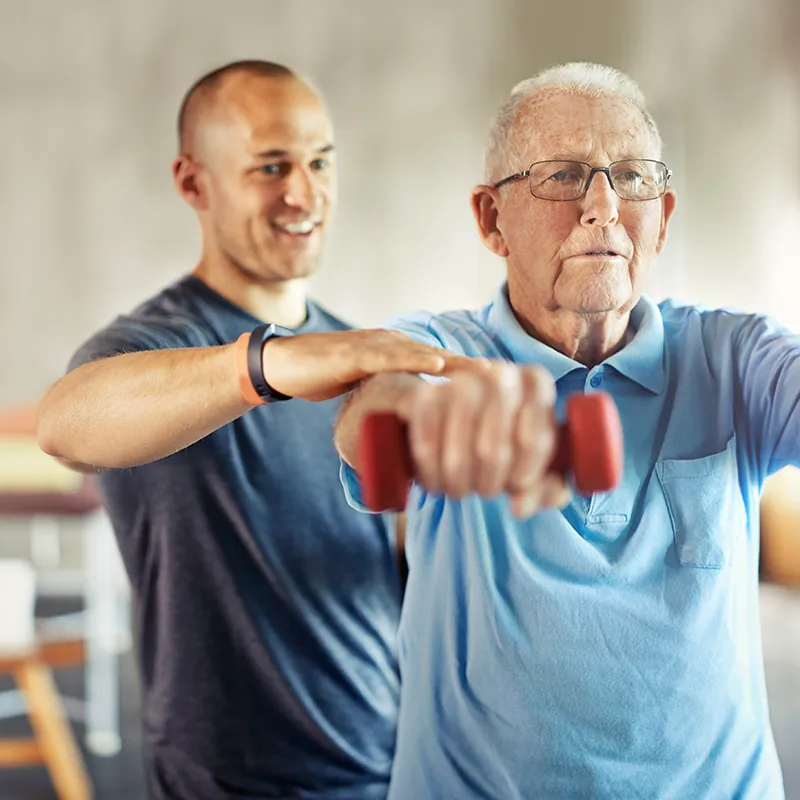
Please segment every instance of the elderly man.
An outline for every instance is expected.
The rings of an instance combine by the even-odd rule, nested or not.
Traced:
[[[486,161],[486,182],[472,191],[473,210],[483,244],[507,262],[507,280],[491,304],[477,311],[402,316],[390,325],[422,342],[501,362],[491,371],[461,374],[448,381],[389,374],[367,379],[353,393],[337,424],[337,445],[346,463],[342,474],[353,503],[359,504],[357,439],[365,413],[394,410],[407,422],[416,479],[409,498],[407,548],[410,576],[401,625],[401,669],[404,685],[390,800],[562,798],[780,798],[784,790],[770,727],[757,613],[759,491],[766,476],[789,463],[800,464],[800,340],[765,317],[653,303],[642,287],[664,241],[675,204],[658,132],[638,88],[628,77],[602,65],[572,64],[553,68],[517,86],[494,121]],[[555,424],[568,394],[604,389],[619,407],[625,438],[625,465],[620,485],[610,493],[567,497],[562,479],[545,473],[553,452]]]

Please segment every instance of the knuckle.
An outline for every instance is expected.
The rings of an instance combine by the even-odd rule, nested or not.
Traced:
[[[525,367],[523,378],[525,398],[526,402],[532,402],[542,406],[551,406],[555,403],[556,395],[555,383],[550,373],[544,368],[538,365]]]
[[[502,460],[504,445],[496,441],[492,441],[490,437],[484,434],[478,436],[475,442],[474,449],[475,457],[478,464],[482,467],[490,466],[495,462]]]
[[[449,491],[458,493],[462,490],[463,477],[463,460],[457,450],[453,448],[446,448],[442,454],[440,469],[443,484],[447,487]]]
[[[550,507],[563,506],[569,499],[569,494],[566,483],[560,476],[552,475],[548,475],[543,480],[540,495],[540,505],[544,507]]]
[[[466,373],[454,375],[447,384],[442,385],[443,392],[446,396],[447,407],[451,415],[457,414],[463,417],[473,417],[476,408],[480,407],[485,394],[479,378],[474,375]]]
[[[547,424],[543,424],[537,428],[537,435],[533,437],[532,450],[535,458],[540,461],[546,461],[552,455],[556,442],[555,433],[552,425]]]
[[[501,396],[513,387],[517,371],[513,366],[503,362],[499,362],[490,369],[480,372],[476,376],[487,392],[490,392],[495,395]]]
[[[437,485],[438,477],[438,466],[436,462],[437,452],[435,441],[423,435],[421,436],[416,436],[412,442],[411,451],[415,469],[421,482],[428,488],[435,489]]]
[[[492,469],[486,468],[482,469],[478,474],[479,478],[477,490],[483,496],[494,496],[508,488],[509,478],[509,473],[507,467],[509,462],[506,461],[500,464],[495,464]]]
[[[448,384],[454,392],[466,394],[473,391],[475,387],[480,385],[480,378],[467,370],[462,372],[455,372],[449,379]]]
[[[555,446],[555,436],[551,425],[538,424],[527,426],[522,426],[517,430],[515,439],[521,462],[528,468],[544,469]]]
[[[436,450],[436,441],[429,431],[423,430],[417,430],[414,439],[414,454],[418,462],[427,467],[435,456]]]
[[[408,338],[403,334],[398,331],[386,329],[375,329],[374,336],[379,344],[386,344],[401,341]]]

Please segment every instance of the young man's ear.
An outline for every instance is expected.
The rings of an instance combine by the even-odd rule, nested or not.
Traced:
[[[179,195],[192,207],[198,211],[205,210],[207,206],[207,200],[200,179],[200,167],[190,156],[180,155],[173,162],[172,169],[174,186]]]

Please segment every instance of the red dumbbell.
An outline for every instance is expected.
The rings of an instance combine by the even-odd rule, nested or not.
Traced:
[[[623,460],[622,430],[616,406],[608,394],[600,392],[586,395],[576,393],[568,398],[566,404],[566,422],[560,426],[556,453],[549,470],[565,475],[571,471],[577,492],[583,495],[608,491],[616,486],[621,476]],[[364,502],[367,508],[377,512],[404,509],[413,475],[413,468],[405,423],[392,413],[375,413],[365,418],[359,443],[359,474]]]

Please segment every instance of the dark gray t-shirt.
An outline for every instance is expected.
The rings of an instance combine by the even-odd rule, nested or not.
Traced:
[[[348,506],[338,477],[339,460],[331,439],[338,400],[315,403],[295,400],[256,408],[182,452],[146,466],[102,472],[101,486],[133,588],[136,636],[143,686],[147,760],[155,797],[188,800],[301,797],[358,800],[385,797],[394,747],[399,686],[396,648],[401,592],[390,518],[357,513]],[[90,339],[73,357],[69,368],[118,353],[155,349],[210,346],[229,343],[260,322],[193,277],[185,277]],[[346,325],[310,301],[307,320],[297,333],[347,329]]]

